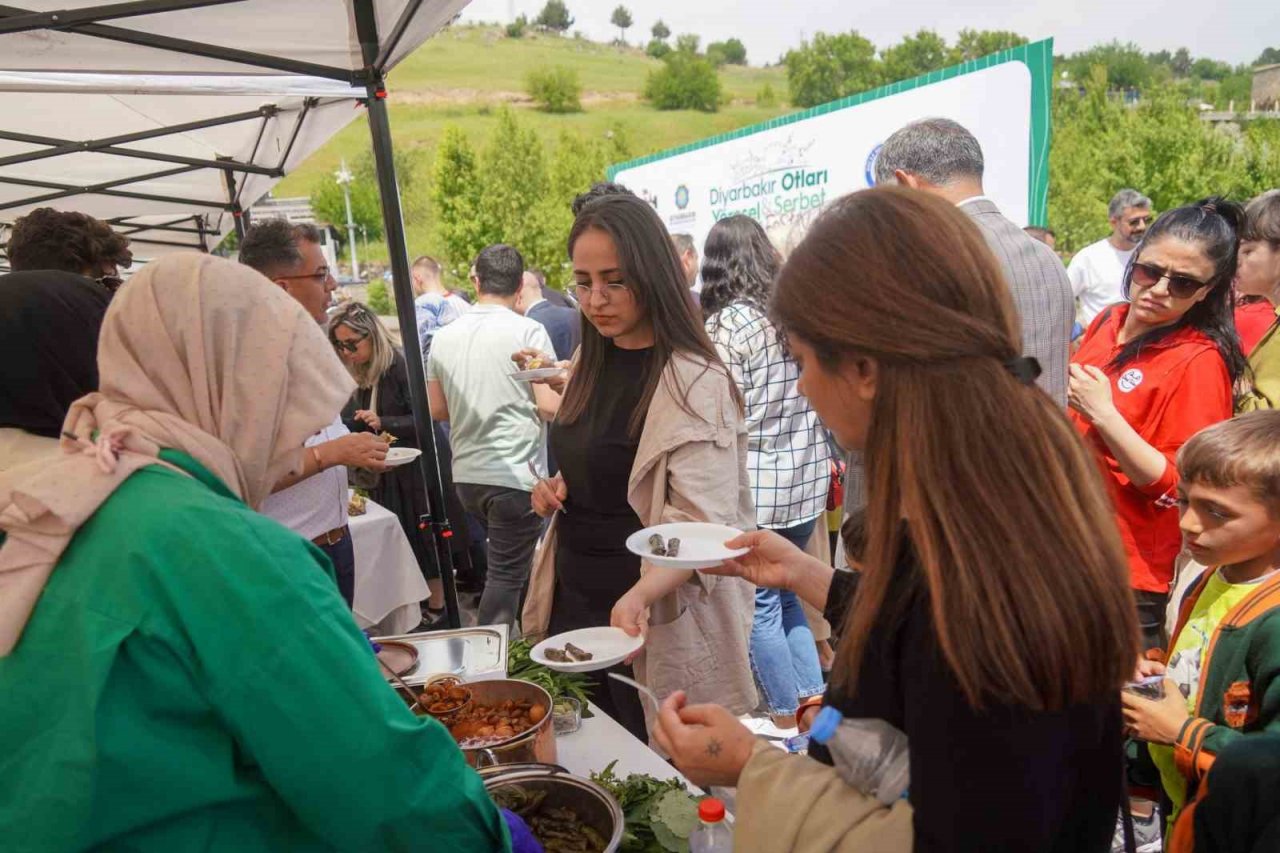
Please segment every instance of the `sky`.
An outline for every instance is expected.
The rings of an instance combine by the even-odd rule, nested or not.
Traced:
[[[661,18],[674,33],[693,32],[702,36],[703,43],[737,37],[745,43],[751,65],[777,61],[783,53],[817,31],[840,32],[855,29],[883,48],[922,28],[935,29],[950,42],[962,28],[1014,30],[1033,40],[1054,37],[1056,54],[1069,54],[1111,40],[1136,42],[1146,52],[1187,46],[1195,57],[1205,56],[1235,64],[1253,62],[1266,46],[1280,46],[1280,2],[1271,0],[1166,0],[1156,3],[1123,3],[1112,0],[1059,0],[1055,2],[1018,2],[1014,0],[980,0],[974,3],[937,0],[710,0],[620,0],[632,13],[635,25],[627,32],[629,42],[648,41],[651,24]],[[618,34],[608,21],[619,0],[565,0],[576,22],[573,27],[595,40],[606,40]],[[535,17],[545,0],[473,0],[462,16],[465,21],[508,21],[520,13]]]

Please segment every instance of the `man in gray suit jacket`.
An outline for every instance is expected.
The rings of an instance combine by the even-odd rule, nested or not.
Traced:
[[[1021,320],[1023,353],[1038,360],[1043,371],[1037,383],[1060,405],[1066,406],[1069,348],[1075,312],[1073,291],[1061,259],[1046,245],[1034,239],[1003,215],[983,191],[984,156],[976,138],[960,124],[945,118],[929,118],[909,124],[892,134],[881,147],[875,166],[876,184],[896,183],[937,195],[955,204],[973,219],[1001,266]],[[845,514],[864,505],[864,474],[859,456],[853,453],[848,461],[845,495]]]
[[[1063,264],[1054,252],[1002,215],[994,203],[983,194],[984,157],[978,142],[968,130],[950,119],[932,118],[911,123],[895,132],[884,142],[875,165],[876,182],[882,184],[896,183],[935,194],[957,205],[975,221],[1002,268],[1021,319],[1024,354],[1037,358],[1043,371],[1038,384],[1053,398],[1065,407],[1070,337],[1075,315],[1073,292]]]

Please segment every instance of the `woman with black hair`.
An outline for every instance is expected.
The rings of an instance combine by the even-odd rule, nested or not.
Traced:
[[[717,221],[708,235],[703,254],[701,301],[708,333],[745,398],[749,469],[757,524],[774,531],[804,550],[825,507],[830,475],[826,433],[808,401],[797,390],[799,371],[765,312],[780,266],[779,256],[759,222],[739,214]],[[758,587],[749,653],[752,669],[769,714],[781,728],[793,727],[799,701],[823,693],[824,683],[814,639],[799,598],[791,591]]]
[[[647,526],[678,521],[714,522],[744,529],[754,527],[741,396],[688,298],[683,271],[663,224],[649,204],[631,195],[608,195],[589,202],[579,212],[568,241],[576,292],[587,323],[548,442],[562,468],[556,477],[539,482],[532,495],[533,508],[541,517],[556,516],[535,559],[522,623],[526,635],[613,624],[633,635],[646,633],[645,649],[635,663],[637,677],[661,696],[683,689],[745,713],[758,701],[748,660],[753,588],[745,581],[647,565],[624,547],[628,535]],[[600,674],[590,699],[643,739],[647,729],[634,691]]]
[[[1175,559],[1182,545],[1177,507],[1175,457],[1179,448],[1200,429],[1232,416],[1234,382],[1244,373],[1245,363],[1234,328],[1232,282],[1236,272],[1238,233],[1244,214],[1239,205],[1215,196],[1162,214],[1146,233],[1127,269],[1123,286],[1129,303],[1108,307],[1093,321],[1071,363],[1069,393],[1072,420],[1098,456],[1117,514],[1117,520],[1127,555],[1145,648],[1164,647],[1163,624]]]
[[[57,452],[67,413],[74,401],[98,389],[97,347],[100,327],[111,298],[110,291],[79,275],[55,270],[33,270],[0,276],[0,361],[6,366],[0,384],[0,472]]]

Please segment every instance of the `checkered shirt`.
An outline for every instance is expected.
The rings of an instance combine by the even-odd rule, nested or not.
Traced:
[[[778,529],[794,526],[818,517],[825,509],[830,480],[830,454],[826,440],[826,431],[808,402],[797,390],[798,367],[784,352],[775,329],[759,309],[744,303],[731,304],[706,321],[707,331],[745,397],[748,440],[748,465],[759,526]]]

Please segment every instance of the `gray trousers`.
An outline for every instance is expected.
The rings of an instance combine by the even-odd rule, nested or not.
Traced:
[[[519,636],[517,622],[523,596],[530,574],[533,555],[544,522],[531,510],[531,492],[505,487],[457,482],[456,488],[463,507],[484,522],[487,532],[488,572],[478,610],[478,624],[509,624],[513,637]]]

